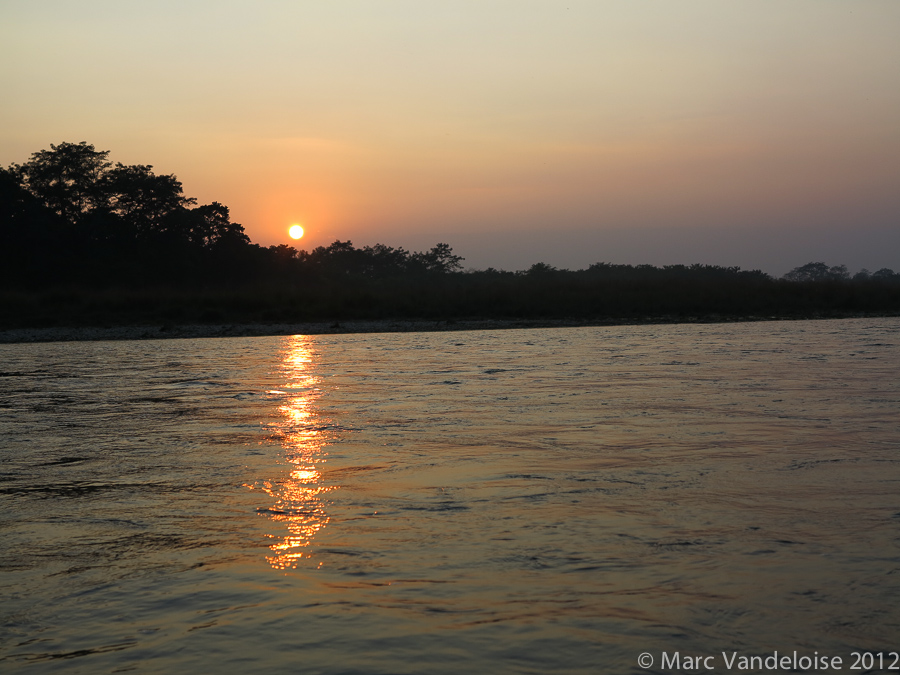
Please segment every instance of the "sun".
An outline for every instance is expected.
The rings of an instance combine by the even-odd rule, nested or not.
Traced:
[[[304,231],[302,227],[298,224],[294,224],[289,228],[288,232],[291,238],[297,240],[303,237]]]

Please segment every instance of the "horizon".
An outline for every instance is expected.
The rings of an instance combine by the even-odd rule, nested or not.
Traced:
[[[594,263],[735,266],[779,276],[812,260],[858,269],[900,268],[900,124],[900,47],[893,34],[900,15],[897,3],[800,2],[775,6],[693,0],[670,7],[638,2],[511,3],[465,3],[439,7],[408,2],[307,4],[162,3],[141,7],[99,2],[4,3],[0,76],[8,100],[0,112],[0,164],[21,163],[51,143],[88,141],[125,164],[151,164],[157,174],[175,174],[199,203],[222,202],[255,243],[311,249],[339,240],[420,250],[446,241],[471,269],[521,270],[539,262],[574,271]],[[298,243],[288,237],[287,229],[298,222],[307,232]]]

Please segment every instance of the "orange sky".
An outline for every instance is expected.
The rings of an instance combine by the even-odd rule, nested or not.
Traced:
[[[549,2],[484,0],[446,3],[407,0],[308,2],[28,2],[0,1],[0,163],[21,162],[50,143],[88,141],[123,163],[150,163],[161,173],[176,173],[189,196],[226,203],[254,241],[265,245],[288,242],[287,226],[300,221],[308,233],[298,246],[308,248],[338,239],[423,249],[443,240],[475,267],[523,268],[538,260],[573,269],[595,262],[705,263],[759,267],[778,274],[811,260],[900,270],[900,4],[895,0],[848,2],[834,0],[657,2],[649,0]]]

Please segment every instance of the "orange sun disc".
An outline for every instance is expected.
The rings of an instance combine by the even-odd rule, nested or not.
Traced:
[[[299,225],[295,224],[289,228],[289,233],[290,237],[296,240],[301,238],[304,234],[303,228]]]

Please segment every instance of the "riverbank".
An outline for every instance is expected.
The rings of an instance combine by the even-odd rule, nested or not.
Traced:
[[[412,332],[427,332],[461,330],[487,330],[598,325],[614,325],[625,322],[609,321],[592,321],[485,320],[455,321],[372,320],[368,321],[311,322],[272,324],[220,324],[214,325],[200,324],[184,325],[24,328],[0,330],[0,343],[130,340],[206,338],[369,333]]]
[[[437,321],[411,320],[374,320],[261,324],[220,324],[85,326],[0,329],[0,344],[87,341],[141,340],[308,335],[370,333],[460,331],[568,327],[693,323],[717,323],[894,317],[898,314],[856,314],[823,314],[790,317],[770,316],[725,317],[721,316],[683,317],[660,316],[637,319],[599,319],[593,320],[563,319],[556,320],[506,319],[443,320]]]

